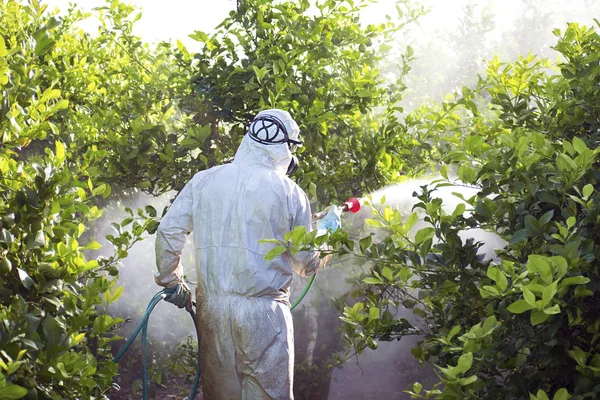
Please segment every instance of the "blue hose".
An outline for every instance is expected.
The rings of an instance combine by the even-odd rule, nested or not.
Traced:
[[[132,334],[113,359],[114,363],[118,363],[135,339],[141,332],[142,350],[142,355],[143,359],[142,370],[143,400],[148,400],[147,358],[147,332],[149,317],[156,305],[174,291],[171,287],[170,289],[163,289],[153,296],[140,322]],[[200,341],[198,336],[198,365],[191,392],[188,398],[190,400],[194,400],[200,381],[201,370],[200,361]],[[309,281],[299,298],[291,305],[291,311],[301,302],[311,287],[316,277],[315,273]],[[194,322],[196,332],[199,336],[196,315],[192,309],[189,312]]]

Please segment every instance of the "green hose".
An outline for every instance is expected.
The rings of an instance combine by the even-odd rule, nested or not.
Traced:
[[[315,279],[317,274],[316,273],[311,276],[311,277],[300,296],[296,300],[291,306],[290,310],[294,310],[294,309],[304,298],[310,289]]]
[[[174,289],[164,289],[155,294],[149,303],[147,308],[140,322],[132,334],[113,359],[117,364],[141,331],[142,349],[142,358],[143,356],[142,371],[143,400],[148,400],[147,360],[147,328],[150,315],[156,305],[174,291]],[[191,392],[188,398],[190,400],[194,399],[199,385],[201,372],[200,359],[200,341],[198,336],[198,365]],[[290,310],[293,310],[304,298],[310,289],[316,277],[316,273],[313,274],[303,291],[291,306]],[[196,315],[192,309],[189,312],[193,319],[196,332],[199,336]]]
[[[143,400],[148,400],[147,367],[147,330],[150,314],[158,303],[174,291],[174,289],[164,289],[153,296],[140,322],[132,334],[116,355],[113,360],[117,364],[121,358],[125,353],[138,335],[141,332],[143,362],[142,367]],[[201,371],[200,364],[200,342],[198,336],[198,366],[190,395],[188,399],[192,400],[195,396],[199,385]],[[196,317],[194,311],[190,309],[189,313],[193,319],[197,335],[198,335],[198,330]]]

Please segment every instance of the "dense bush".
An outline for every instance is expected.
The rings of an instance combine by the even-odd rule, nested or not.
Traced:
[[[548,399],[575,399],[596,398],[600,392],[600,309],[598,220],[600,199],[598,165],[600,118],[600,37],[594,29],[571,24],[564,32],[554,31],[559,38],[556,48],[565,60],[556,66],[530,56],[506,65],[494,59],[475,91],[463,90],[463,96],[440,105],[448,122],[436,129],[438,144],[444,148],[442,174],[445,178],[413,195],[418,197],[414,215],[407,216],[384,205],[370,223],[389,232],[384,241],[372,243],[371,237],[361,240],[356,252],[373,260],[373,274],[363,279],[360,300],[344,311],[348,339],[359,348],[376,347],[376,340],[392,340],[418,331],[424,338],[412,352],[418,359],[438,365],[440,385],[429,391],[416,382],[410,394],[415,398],[466,399]],[[477,253],[482,243],[461,239],[458,233],[481,227],[496,233],[507,242],[492,261]],[[479,194],[465,199],[453,212],[446,212],[434,189],[449,182],[476,188]],[[395,320],[390,312],[399,306],[410,308],[423,320],[416,328],[404,319]],[[350,251],[354,245],[341,236],[333,235],[341,254]],[[419,215],[430,225],[411,233]]]
[[[123,290],[114,286],[120,259],[124,258],[132,245],[157,227],[154,210],[142,211],[115,225],[117,233],[109,238],[115,249],[114,256],[94,257],[92,253],[101,246],[94,240],[93,225],[102,214],[102,206],[111,192],[111,183],[122,183],[118,167],[122,146],[108,138],[110,132],[114,137],[131,136],[131,125],[126,125],[127,118],[111,119],[101,113],[111,109],[102,103],[109,95],[112,102],[133,105],[134,93],[116,90],[112,79],[133,84],[145,82],[147,78],[129,68],[129,53],[114,39],[116,27],[106,29],[94,39],[75,28],[75,23],[84,16],[75,10],[62,19],[49,15],[36,0],[25,6],[15,1],[0,1],[0,133],[2,140],[0,151],[0,314],[0,398],[101,398],[117,372],[108,345],[114,338],[110,330],[122,321],[105,314],[106,306],[117,299]],[[114,1],[105,15],[114,23],[124,23],[129,9]],[[130,73],[126,81],[121,74]]]

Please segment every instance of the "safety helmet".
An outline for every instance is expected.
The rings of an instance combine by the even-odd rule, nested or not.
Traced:
[[[259,112],[250,124],[246,126],[246,133],[255,141],[262,144],[267,145],[287,144],[291,152],[294,153],[298,147],[302,146],[302,142],[299,137],[299,130],[298,126],[287,111],[276,109],[270,109]]]

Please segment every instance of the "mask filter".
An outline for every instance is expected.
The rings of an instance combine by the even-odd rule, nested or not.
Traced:
[[[299,161],[297,157],[294,155],[292,155],[292,159],[291,159],[290,163],[286,172],[286,175],[290,176],[294,174],[297,170],[299,165]]]

